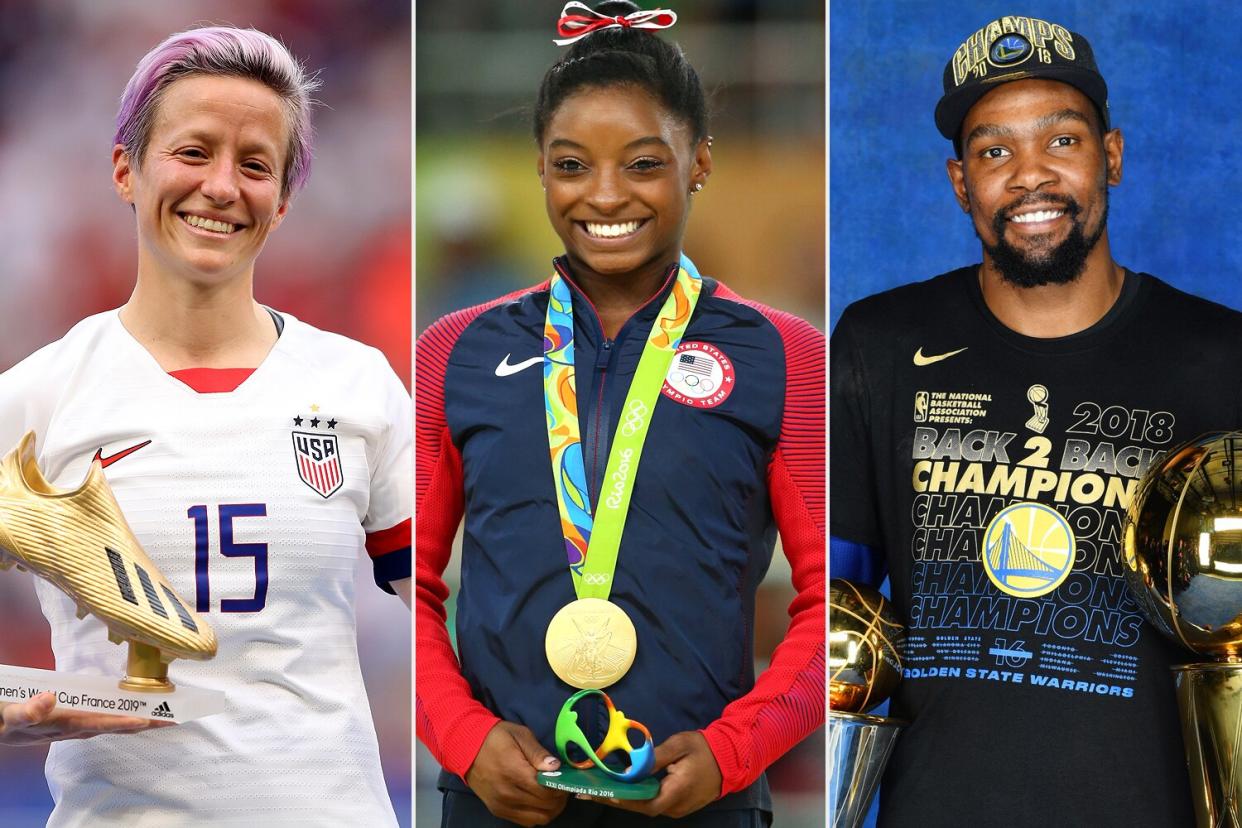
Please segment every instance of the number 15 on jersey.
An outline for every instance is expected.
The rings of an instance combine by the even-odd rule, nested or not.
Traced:
[[[266,517],[267,511],[266,503],[247,503],[243,504],[219,504],[217,511],[217,533],[221,555],[228,558],[250,557],[254,559],[255,587],[251,598],[222,598],[218,604],[221,612],[259,612],[265,607],[268,584],[268,544],[259,542],[239,543],[234,541],[234,520],[241,518]],[[195,505],[188,509],[187,516],[194,521],[195,541],[195,562],[196,612],[210,612],[212,608],[209,568],[210,549],[209,522],[209,508],[205,505]]]

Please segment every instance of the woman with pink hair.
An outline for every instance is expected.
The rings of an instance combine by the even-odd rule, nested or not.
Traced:
[[[49,825],[395,825],[359,668],[354,615],[354,561],[366,551],[380,587],[409,600],[411,410],[407,391],[379,352],[257,303],[253,295],[255,263],[270,233],[281,225],[312,164],[311,95],[318,83],[278,40],[254,29],[206,27],[171,35],[141,60],[122,97],[112,155],[114,190],[135,215],[138,256],[134,292],[121,308],[89,317],[0,377],[0,445],[8,447],[29,430],[39,435],[39,464],[54,487],[75,486],[97,458],[137,539],[182,597],[216,629],[220,651],[211,662],[173,662],[172,681],[225,693],[225,712],[158,730],[145,720],[58,710],[50,693],[0,709],[0,744],[52,741],[46,772],[56,806]],[[76,620],[74,602],[49,583],[37,580],[40,602],[51,625],[58,670],[119,676],[125,658],[97,617]]]

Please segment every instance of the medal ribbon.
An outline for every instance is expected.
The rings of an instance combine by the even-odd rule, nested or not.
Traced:
[[[577,409],[574,361],[574,329],[571,287],[557,272],[552,276],[544,334],[544,393],[551,461],[566,553],[577,597],[605,599],[609,596],[623,529],[650,421],[666,375],[696,305],[701,289],[701,278],[692,262],[684,254],[680,259],[676,281],[651,328],[622,409],[622,415],[613,437],[596,514],[591,511]]]

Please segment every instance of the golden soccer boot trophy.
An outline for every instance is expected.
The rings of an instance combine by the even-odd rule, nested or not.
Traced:
[[[170,721],[185,721],[223,710],[223,693],[175,686],[168,680],[168,665],[175,657],[206,661],[217,653],[216,633],[179,596],[138,543],[105,479],[99,460],[93,461],[84,481],[76,490],[57,490],[45,479],[36,462],[34,433],[30,431],[0,463],[0,570],[16,566],[49,581],[76,602],[79,619],[91,613],[103,622],[113,643],[128,642],[127,674],[118,684],[107,679],[0,665],[0,702],[25,700],[41,690],[55,693],[58,706],[95,712],[107,712]]]

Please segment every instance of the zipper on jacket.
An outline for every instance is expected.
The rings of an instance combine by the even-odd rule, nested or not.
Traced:
[[[606,469],[609,441],[608,425],[610,421],[604,401],[604,394],[609,366],[615,340],[604,339],[596,353],[595,367],[596,375],[594,383],[597,392],[590,439],[591,447],[591,459],[589,482],[593,514],[598,503],[599,494],[603,487],[603,479]]]
[[[590,316],[601,344],[595,352],[595,409],[590,418],[591,424],[581,436],[584,466],[589,463],[589,470],[586,481],[593,514],[598,503],[599,494],[603,487],[607,464],[607,456],[611,446],[611,419],[605,408],[605,387],[610,364],[618,342],[635,317],[665,291],[677,272],[676,265],[669,267],[663,286],[634,311],[618,331],[617,337],[611,340],[606,337],[600,317],[589,297],[576,286],[567,270],[558,259],[553,264],[562,277],[569,281],[575,291],[592,311]],[[575,325],[580,321],[575,316]],[[579,406],[580,416],[583,409]]]

